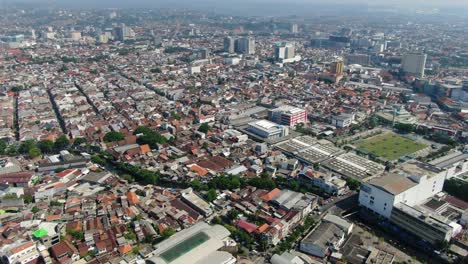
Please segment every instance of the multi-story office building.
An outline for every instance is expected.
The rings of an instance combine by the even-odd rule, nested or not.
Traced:
[[[344,65],[342,61],[336,61],[331,64],[331,70],[330,68],[331,73],[336,75],[339,76],[343,75],[343,73]]]
[[[275,56],[276,60],[280,61],[286,59],[291,59],[295,57],[295,48],[293,44],[291,43],[285,42],[281,42],[283,43],[277,43],[275,46]]]
[[[307,112],[303,109],[287,105],[283,105],[273,110],[269,110],[268,115],[269,120],[270,120],[276,123],[293,127],[300,123],[307,123]]]
[[[115,38],[120,41],[123,41],[136,38],[135,37],[135,32],[129,27],[122,23],[121,25],[115,28]]]
[[[291,27],[291,33],[295,34],[299,33],[299,29],[298,24],[292,24]]]
[[[447,216],[452,215],[456,210],[443,201],[440,197],[443,197],[442,189],[447,175],[445,171],[431,164],[416,161],[412,161],[402,165],[394,173],[390,173],[378,178],[374,178],[362,184],[359,196],[359,202],[360,206],[382,217],[389,219],[390,222],[399,227],[430,243],[436,244],[442,240],[447,241],[460,232],[461,228],[453,218]]]
[[[402,65],[401,65],[404,72],[408,74],[412,74],[419,78],[420,78],[424,77],[424,73],[427,56],[426,54],[416,53],[408,53],[403,56],[402,61]]]
[[[244,37],[236,40],[236,51],[237,53],[248,54],[254,54],[255,52],[255,42],[254,38],[250,37]]]
[[[357,64],[365,66],[367,66],[371,64],[371,60],[369,55],[363,54],[350,54],[346,56],[346,62],[348,65],[351,64]]]
[[[224,40],[224,51],[230,53],[234,53],[235,51],[235,38],[231,37],[225,37]]]

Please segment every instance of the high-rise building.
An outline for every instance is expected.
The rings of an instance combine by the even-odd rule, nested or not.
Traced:
[[[331,64],[331,73],[336,74],[338,76],[344,75],[343,74],[343,62],[341,61],[336,61]]]
[[[232,37],[225,37],[224,40],[224,51],[230,53],[234,53],[235,51],[235,39]]]
[[[255,42],[254,38],[250,37],[244,37],[236,40],[236,52],[244,54],[254,54],[255,52]]]
[[[275,56],[276,60],[278,60],[291,59],[295,57],[295,48],[293,44],[291,43],[285,42],[281,42],[283,43],[277,43],[275,47]]]
[[[350,54],[346,56],[346,64],[357,64],[365,66],[367,66],[371,64],[371,60],[369,55],[363,54]]]
[[[418,53],[409,53],[404,55],[402,59],[402,63],[401,67],[405,73],[412,74],[420,78],[424,77],[425,63],[426,65],[427,56],[426,54]]]
[[[133,30],[129,27],[122,23],[120,26],[115,28],[115,38],[120,41],[123,41],[136,38],[135,37],[135,34]]]
[[[291,27],[291,31],[294,35],[295,34],[299,33],[299,29],[298,24],[292,24]]]
[[[209,58],[210,52],[211,51],[207,48],[203,48],[199,50],[198,49],[197,56],[200,59],[205,59]]]

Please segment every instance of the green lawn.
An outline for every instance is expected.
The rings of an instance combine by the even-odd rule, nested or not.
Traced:
[[[359,150],[367,152],[383,158],[387,160],[394,160],[408,154],[411,154],[427,147],[427,145],[420,143],[414,141],[398,135],[393,133],[386,133],[384,134],[378,135],[358,142],[356,146]]]

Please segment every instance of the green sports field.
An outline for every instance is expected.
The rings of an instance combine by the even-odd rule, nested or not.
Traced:
[[[359,150],[367,152],[383,158],[387,160],[394,160],[406,155],[411,154],[427,147],[427,145],[420,143],[414,141],[398,135],[394,133],[386,133],[380,135],[374,136],[360,141],[355,145]]]

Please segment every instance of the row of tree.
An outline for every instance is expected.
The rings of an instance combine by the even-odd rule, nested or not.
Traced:
[[[450,137],[438,132],[433,132],[427,128],[423,127],[417,127],[413,124],[406,124],[398,123],[394,125],[394,127],[399,133],[407,134],[408,133],[413,133],[413,132],[417,134],[422,135],[433,141],[441,144],[452,145],[456,145],[457,143],[455,140]]]
[[[26,140],[18,144],[13,144],[7,145],[5,141],[0,140],[0,155],[4,155],[15,156],[19,154],[28,155],[32,158],[38,157],[44,153],[56,153],[69,147],[70,143],[69,139],[64,134],[54,141],[48,140],[36,141],[32,139]],[[76,138],[73,145],[79,145],[87,141],[83,138]]]

